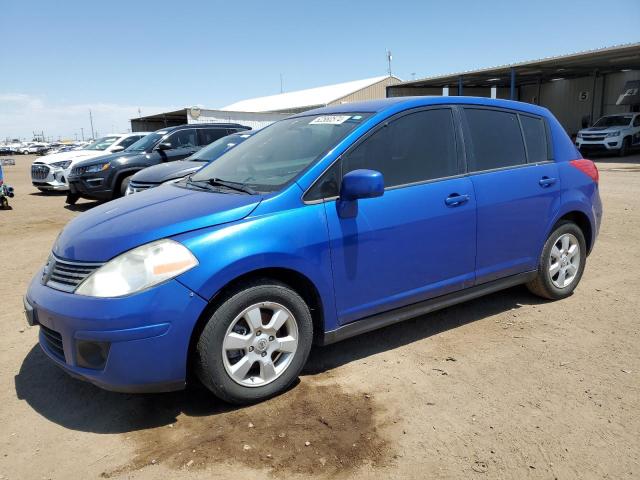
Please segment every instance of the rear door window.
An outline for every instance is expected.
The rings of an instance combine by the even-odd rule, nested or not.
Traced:
[[[166,142],[171,143],[172,148],[192,148],[196,147],[197,143],[197,137],[195,129],[184,129],[176,132],[172,134],[167,138]]]
[[[121,146],[126,149],[127,148],[137,141],[143,137],[141,136],[129,136],[121,141],[118,146]]]
[[[235,133],[235,130],[232,131],[225,128],[207,128],[205,129],[198,129],[198,145],[202,146],[206,146],[223,137],[231,133]]]
[[[527,162],[524,144],[517,114],[513,113],[495,110],[472,108],[464,108],[471,145],[467,147],[471,153],[467,159],[469,171],[474,172],[501,168],[526,164]]]
[[[548,160],[548,153],[545,124],[541,118],[520,115],[520,119],[524,136],[527,152],[527,158],[529,163],[543,162]]]
[[[394,120],[374,133],[343,158],[343,175],[355,169],[370,169],[380,171],[384,177],[385,187],[392,187],[452,176],[459,173],[457,159],[455,128],[452,111],[448,108],[441,108],[410,113]]]

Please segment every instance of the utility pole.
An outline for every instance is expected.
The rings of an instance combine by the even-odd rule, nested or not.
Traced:
[[[95,140],[95,136],[93,124],[92,113],[90,108],[89,110],[90,120],[91,130],[91,134],[93,139]]]
[[[392,55],[391,51],[387,49],[386,52],[387,61],[388,65],[388,74],[390,78],[392,75],[392,70],[391,65],[392,59]]]
[[[280,93],[283,93],[283,76],[281,72],[280,75]]]
[[[141,110],[139,106],[138,109],[138,114],[140,119],[142,115],[141,114]]]
[[[81,138],[84,143],[84,131],[83,127],[79,128],[81,129]]]

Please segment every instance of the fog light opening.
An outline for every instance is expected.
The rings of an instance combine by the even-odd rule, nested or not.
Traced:
[[[79,340],[76,344],[76,351],[77,365],[80,367],[98,370],[104,368],[109,352],[110,346],[110,342],[100,342]]]

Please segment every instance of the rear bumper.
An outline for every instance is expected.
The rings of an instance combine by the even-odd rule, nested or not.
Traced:
[[[41,284],[40,275],[36,275],[30,284],[25,300],[25,311],[32,309],[32,321],[41,326],[39,340],[40,345],[47,356],[72,376],[92,383],[104,389],[122,392],[155,392],[181,389],[185,386],[189,343],[194,326],[206,306],[206,302],[181,284],[174,280],[143,292],[126,297],[105,299],[87,297],[57,291]],[[84,348],[96,346],[103,348],[104,358],[103,364],[88,368]]]

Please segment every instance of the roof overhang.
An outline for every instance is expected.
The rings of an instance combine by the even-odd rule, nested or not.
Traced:
[[[491,87],[489,86],[505,87],[510,85],[512,71],[516,74],[517,85],[522,85],[588,76],[595,74],[604,74],[629,70],[640,70],[640,43],[634,43],[565,55],[493,67],[438,76],[428,77],[391,86],[387,89],[414,87],[441,87],[454,86],[461,82],[464,86]]]

